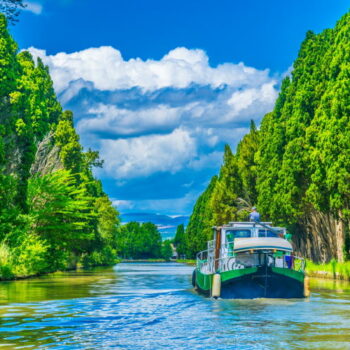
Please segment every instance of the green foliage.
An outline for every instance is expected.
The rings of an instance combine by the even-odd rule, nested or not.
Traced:
[[[83,267],[88,268],[86,267],[103,266],[107,266],[115,264],[118,262],[117,255],[117,251],[110,246],[107,245],[102,247],[102,249],[93,251],[92,253],[88,254],[83,254],[81,262]]]
[[[0,278],[4,279],[38,274],[76,267],[80,262],[87,266],[113,264],[117,256],[117,233],[119,229],[118,213],[103,191],[101,183],[94,178],[92,171],[93,166],[102,166],[98,152],[90,150],[84,153],[73,125],[73,114],[69,111],[63,112],[55,94],[52,81],[47,68],[39,58],[36,63],[29,52],[17,53],[17,46],[7,31],[5,15],[0,14],[0,200],[4,205],[0,209]],[[56,172],[52,173],[50,162],[55,163]],[[1,6],[6,2],[15,4],[16,0],[0,1]],[[39,142],[44,148],[37,154]],[[35,169],[40,169],[41,173],[35,173]],[[55,150],[54,155],[50,155],[51,150]]]
[[[18,65],[16,58],[16,54],[18,49],[17,45],[14,41],[10,35],[7,30],[7,23],[6,19],[4,15],[0,13],[0,101],[4,102],[4,99],[8,98],[9,93],[15,91],[15,83],[17,75]]]
[[[183,224],[177,226],[176,234],[173,242],[176,248],[177,253],[179,257],[185,255],[186,255],[186,238],[184,226]]]
[[[0,199],[1,203],[7,203],[7,205],[2,205],[0,208],[0,243],[7,235],[14,230],[17,223],[17,218],[20,212],[18,207],[15,204],[16,193],[17,187],[17,182],[15,178],[11,176],[0,174]]]
[[[204,192],[198,199],[195,205],[188,225],[186,229],[185,236],[186,254],[187,258],[191,258],[195,257],[196,253],[201,250],[205,249],[206,241],[212,239],[212,230],[211,226],[213,225],[213,212],[211,208],[210,202],[215,186],[217,182],[217,178],[218,177],[214,176],[211,181],[208,187]]]
[[[119,249],[117,242],[119,227],[119,213],[113,206],[108,197],[105,195],[96,199],[94,205],[94,209],[97,220],[97,230],[95,233],[94,239],[89,246],[88,250],[93,252],[83,254],[82,264],[86,267],[96,266],[111,265],[117,262],[117,250]]]
[[[55,142],[57,146],[61,149],[60,156],[63,164],[65,168],[71,170],[75,174],[80,173],[82,169],[81,170],[81,166],[83,162],[83,158],[82,147],[79,142],[79,137],[76,132],[73,125],[73,116],[71,111],[65,111],[62,115],[58,123],[55,133]]]
[[[257,167],[256,154],[259,148],[260,142],[260,135],[253,120],[252,119],[250,127],[250,132],[246,135],[243,138],[240,142],[237,147],[237,151],[236,155],[237,159],[238,173],[241,180],[240,189],[237,191],[240,192],[241,198],[245,200],[247,203],[252,204],[257,202],[257,190],[256,186],[257,176]]]
[[[162,241],[161,236],[157,228],[157,226],[152,223],[145,223],[129,222],[121,227],[117,234],[117,243],[119,256],[130,259],[148,259],[161,257],[161,253]]]
[[[113,207],[112,203],[107,196],[103,196],[95,199],[95,208],[98,218],[98,226],[97,226],[99,234],[102,240],[111,244],[115,244],[115,242],[118,230],[119,223],[120,223],[118,211]]]
[[[23,235],[23,240],[19,246],[13,248],[12,253],[12,259],[11,263],[12,267],[12,273],[16,276],[30,276],[42,273],[49,271],[55,271],[55,270],[51,263],[55,263],[49,253],[49,246],[47,242],[34,234],[28,235]]]
[[[259,148],[259,142],[260,134],[252,120],[250,128],[250,133],[246,135],[238,145],[236,154],[233,154],[229,146],[225,145],[224,160],[218,177],[214,177],[210,183],[207,189],[198,199],[191,216],[190,221],[185,234],[186,250],[187,257],[194,257],[197,252],[205,249],[207,241],[213,239],[212,226],[221,225],[237,220],[246,220],[251,209],[257,198],[257,191],[256,187],[257,175],[257,165],[256,154]]]
[[[172,251],[171,242],[170,240],[166,240],[162,243],[161,252],[161,257],[167,261],[169,261],[170,260],[172,256]]]
[[[264,118],[261,129],[261,145],[259,151],[259,176],[258,180],[259,204],[262,210],[274,220],[293,224],[310,207],[336,215],[347,216],[349,205],[349,183],[350,165],[348,161],[349,147],[349,79],[348,51],[350,44],[348,34],[350,27],[350,14],[346,14],[333,30],[327,30],[318,35],[308,32],[302,45],[292,73],[292,78],[285,81],[274,110],[269,116]]]
[[[253,123],[249,134],[245,136],[238,146],[235,155],[226,145],[223,165],[215,185],[210,184],[206,192],[199,198],[192,214],[193,218],[190,229],[185,232],[192,257],[196,250],[204,249],[205,240],[210,237],[206,231],[210,225],[220,225],[232,220],[243,220],[253,204],[257,205],[264,219],[271,220],[277,224],[286,225],[292,228],[303,225],[303,219],[310,213],[319,212],[340,219],[349,227],[350,219],[350,78],[350,13],[346,13],[333,29],[328,29],[319,34],[308,32],[302,44],[291,75],[283,80],[280,93],[272,112],[264,116],[259,132]],[[345,255],[349,255],[349,238],[347,233],[344,250]],[[194,221],[206,223],[193,231]],[[211,186],[210,195],[205,197],[205,206],[202,198]],[[208,209],[199,213],[199,205]]]
[[[317,264],[312,262],[308,260],[306,264],[306,271],[309,276],[327,278],[333,278],[345,280],[350,280],[350,261],[344,262],[337,262],[334,258],[331,262],[323,264]]]
[[[91,231],[91,221],[94,217],[93,206],[93,198],[90,197],[83,185],[77,186],[75,177],[66,170],[62,170],[54,173],[32,178],[29,182],[28,189],[28,198],[29,214],[31,218],[30,231],[49,243],[50,247],[50,254],[53,260],[60,261],[59,256],[68,251],[77,253],[83,253],[86,242],[93,239],[93,234]],[[62,267],[58,264],[56,268]]]
[[[3,242],[0,246],[0,280],[5,279],[11,279],[15,276],[14,275],[11,268],[12,259],[11,254],[9,247],[5,244]]]

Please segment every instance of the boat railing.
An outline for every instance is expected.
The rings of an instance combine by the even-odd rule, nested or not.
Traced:
[[[248,255],[244,255],[238,254],[234,256],[228,256],[217,259],[218,261],[217,265],[219,272],[221,272],[249,268],[265,266],[270,267],[274,267],[293,270],[297,271],[304,272],[305,268],[305,259],[293,255],[289,255],[275,256],[274,253],[266,252],[261,252],[259,253],[249,253]],[[215,266],[215,261],[213,265]]]
[[[210,248],[210,249],[205,250],[198,253],[196,257],[196,263],[197,269],[198,269],[203,272],[209,274],[213,272],[211,272],[214,268],[214,260],[215,262],[214,255],[214,248]]]
[[[214,251],[208,250],[197,253],[197,267],[203,274],[211,274],[217,272],[222,272],[264,266],[281,268],[304,272],[305,268],[305,260],[300,257],[292,255],[283,255],[279,256],[271,252],[265,252],[242,254],[228,254],[227,249],[223,257],[216,259],[214,257]]]
[[[207,251],[208,250],[214,249],[215,245],[215,241],[213,240],[211,240],[207,242],[207,249],[208,247]]]

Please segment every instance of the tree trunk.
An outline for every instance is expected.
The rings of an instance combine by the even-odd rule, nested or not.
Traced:
[[[333,257],[339,261],[344,261],[345,229],[345,225],[339,212],[339,218],[309,208],[304,216],[298,222],[293,239],[296,252],[305,257],[319,263],[329,262]]]

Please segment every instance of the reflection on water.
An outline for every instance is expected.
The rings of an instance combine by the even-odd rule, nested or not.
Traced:
[[[200,349],[350,349],[350,285],[346,283],[320,280],[311,280],[312,292],[310,300],[211,300],[198,295],[191,288],[190,281],[193,267],[172,263],[151,264],[121,264],[113,268],[95,269],[91,271],[61,273],[34,279],[0,283],[0,349],[11,349],[29,348],[36,349]]]

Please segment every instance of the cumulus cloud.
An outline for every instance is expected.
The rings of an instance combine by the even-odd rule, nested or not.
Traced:
[[[177,127],[180,121],[181,115],[178,108],[172,108],[165,105],[160,105],[153,108],[145,108],[141,110],[129,110],[124,108],[120,109],[112,105],[99,104],[88,109],[87,113],[93,117],[80,120],[78,124],[78,129],[80,132],[105,133],[113,134],[117,136],[128,136],[141,133],[152,132],[171,131]]]
[[[192,131],[196,130],[199,137],[205,136],[206,143],[214,146],[217,142],[221,128],[237,129],[237,124],[246,123],[251,119],[258,120],[271,109],[276,97],[275,80],[257,87],[240,90],[227,88],[216,93],[216,98],[208,101],[202,99],[184,100],[182,105],[178,105],[178,100],[173,107],[174,92],[163,93],[162,101],[153,101],[144,96],[137,100],[133,98],[128,102],[128,96],[123,96],[123,105],[119,106],[116,101],[120,101],[119,92],[115,92],[104,100],[114,100],[115,104],[111,101],[101,102],[101,97],[96,98],[88,94],[74,102],[73,107],[79,104],[84,118],[78,118],[77,126],[80,134],[98,134],[102,137],[127,137],[153,133],[169,133],[180,125]],[[185,88],[177,93],[185,93]],[[222,142],[231,142],[228,138]]]
[[[114,207],[115,206],[123,210],[130,209],[134,208],[134,203],[131,201],[126,200],[122,200],[112,199],[112,203]]]
[[[147,176],[156,172],[169,172],[174,173],[182,168],[188,162],[196,156],[196,142],[185,130],[179,129],[175,129],[172,133],[165,135],[144,136],[135,138],[114,140],[101,140],[101,157],[108,160],[103,168],[106,174],[114,178],[130,178],[143,176]]]
[[[269,70],[259,70],[241,63],[225,63],[212,67],[206,53],[199,49],[175,48],[158,60],[134,58],[125,61],[120,51],[112,47],[105,46],[71,53],[59,53],[48,56],[44,50],[33,48],[28,49],[34,57],[40,57],[49,67],[56,91],[65,107],[74,110],[76,125],[84,146],[97,148],[105,161],[103,170],[98,170],[99,174],[109,186],[111,196],[119,199],[114,203],[126,210],[147,208],[152,209],[168,206],[174,209],[178,204],[178,212],[184,212],[180,207],[188,206],[206,185],[209,178],[217,172],[221,163],[224,144],[229,143],[233,149],[247,131],[251,118],[258,123],[263,116],[272,109],[277,95],[280,78],[271,76]],[[144,194],[155,195],[154,187],[146,180],[158,182],[156,191],[159,198],[139,197]],[[135,190],[135,184],[141,177],[144,181]],[[160,186],[165,177],[168,184],[167,188]]]
[[[164,208],[172,208],[166,212],[166,214],[173,213],[178,213],[189,214],[186,212],[184,212],[184,208],[190,207],[200,194],[200,191],[191,191],[179,198],[163,199],[134,200],[133,201],[117,200],[113,200],[114,205],[116,205],[120,210],[125,212],[130,211],[153,212],[160,213],[164,212]],[[168,215],[175,218],[179,215]]]
[[[240,63],[236,64],[230,63],[221,64],[214,68],[209,65],[208,57],[204,51],[197,49],[177,48],[171,51],[159,60],[143,60],[139,58],[124,60],[120,51],[110,46],[105,46],[97,48],[90,48],[82,51],[71,53],[59,53],[55,55],[47,55],[45,51],[34,48],[27,49],[35,56],[40,57],[50,67],[57,93],[68,87],[70,82],[80,79],[93,82],[95,87],[100,90],[107,90],[128,89],[136,86],[148,90],[154,90],[166,87],[186,88],[193,83],[215,87],[222,85],[228,85],[234,87],[259,85],[270,80],[268,70],[258,70]]]

